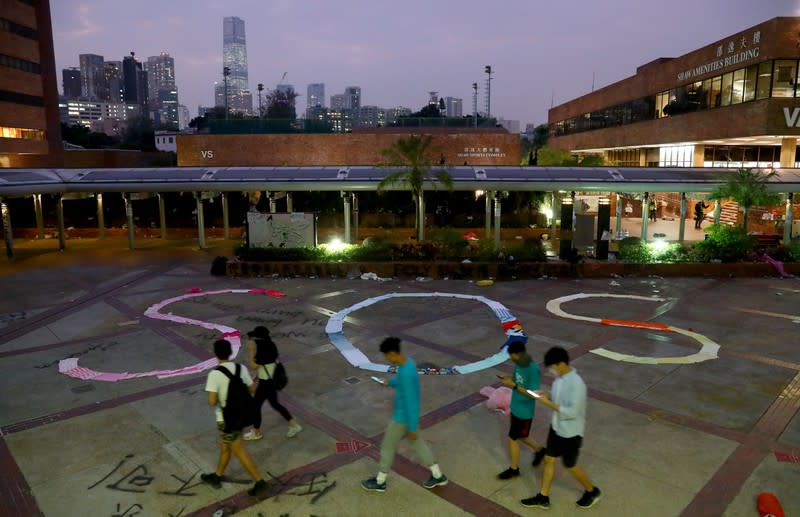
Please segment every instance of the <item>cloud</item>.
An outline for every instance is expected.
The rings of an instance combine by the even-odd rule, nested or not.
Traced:
[[[79,4],[77,8],[76,19],[77,17],[77,28],[69,31],[61,31],[57,32],[56,37],[72,41],[86,39],[91,36],[100,32],[100,26],[94,23],[95,17],[87,4]]]

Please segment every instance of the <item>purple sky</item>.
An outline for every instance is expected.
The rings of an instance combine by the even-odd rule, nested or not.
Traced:
[[[464,99],[464,114],[472,110],[472,82],[480,84],[479,110],[484,104],[484,65],[493,65],[492,115],[521,121],[521,125],[546,122],[552,97],[556,105],[591,91],[593,72],[596,89],[634,74],[636,67],[661,56],[678,56],[776,16],[800,16],[800,0],[562,0],[554,1],[520,0],[483,1],[377,0],[299,0],[295,1],[253,0],[138,0],[131,2],[100,0],[51,0],[58,79],[62,68],[78,65],[78,53],[99,53],[109,60],[120,60],[131,51],[144,58],[167,50],[175,59],[179,99],[195,117],[198,104],[212,105],[213,82],[222,76],[222,17],[235,15],[245,20],[251,90],[260,82],[273,89],[282,76],[299,91],[298,112],[304,110],[306,87],[311,82],[325,82],[327,99],[352,84],[362,87],[362,105],[403,106],[417,110],[426,104],[429,90]]]

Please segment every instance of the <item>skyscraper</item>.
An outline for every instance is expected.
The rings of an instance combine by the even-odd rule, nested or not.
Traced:
[[[81,77],[81,96],[87,99],[94,100],[104,100],[107,95],[105,84],[104,61],[104,57],[100,55],[90,54],[80,54],[79,57]]]
[[[154,118],[160,123],[178,127],[178,114],[177,107],[178,103],[177,90],[175,83],[175,72],[174,59],[166,52],[161,52],[159,56],[149,56],[144,66],[147,73],[149,107],[154,113]]]
[[[105,61],[104,66],[105,84],[108,94],[107,100],[112,103],[122,103],[124,99],[123,67],[121,61]]]
[[[307,109],[317,107],[325,107],[325,87],[324,83],[312,83],[307,86]]]
[[[124,99],[125,103],[144,105],[148,104],[148,87],[147,72],[143,70],[142,64],[135,57],[135,53],[131,51],[130,56],[124,57],[123,62],[124,94]]]
[[[223,21],[223,67],[227,68],[230,73],[227,79],[228,93],[228,110],[237,111],[251,113],[253,108],[252,97],[249,87],[245,29],[245,21],[237,17],[225,17]],[[224,98],[224,86],[223,89],[223,100]]]
[[[78,99],[82,95],[81,77],[80,68],[72,67],[67,69],[62,69],[62,75],[63,95],[69,99]]]
[[[353,110],[354,114],[357,114],[361,106],[361,88],[357,86],[350,86],[345,88],[345,96],[347,97],[345,109]]]

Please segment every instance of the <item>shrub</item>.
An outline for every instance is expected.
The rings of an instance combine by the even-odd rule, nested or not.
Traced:
[[[546,252],[540,240],[532,238],[529,238],[524,240],[523,244],[516,246],[509,247],[505,252],[506,256],[514,256],[517,262],[544,262],[547,260],[546,256]]]
[[[653,258],[650,250],[644,241],[636,237],[628,237],[621,240],[618,245],[618,256],[620,260],[633,263],[649,263],[653,261]]]
[[[449,228],[435,232],[433,236],[433,240],[439,252],[438,255],[446,259],[458,259],[466,255],[469,243],[462,235],[459,231]]]
[[[800,262],[800,237],[795,239],[791,240],[787,247],[788,260],[796,262]]]
[[[708,235],[707,239],[696,243],[691,251],[692,258],[699,261],[719,260],[723,262],[733,262],[745,259],[754,251],[757,242],[755,237],[747,234],[743,227],[715,224],[705,228]]]

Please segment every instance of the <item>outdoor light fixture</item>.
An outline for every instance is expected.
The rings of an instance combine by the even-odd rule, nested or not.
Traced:
[[[336,237],[330,240],[325,247],[329,250],[327,251],[336,252],[341,251],[347,248],[349,246],[343,242],[340,238]]]
[[[657,253],[660,253],[664,251],[668,248],[668,242],[662,239],[658,239],[654,241],[653,241],[650,245],[653,251]]]
[[[474,193],[474,195],[476,200],[478,199],[486,193],[482,190],[476,190]]]

